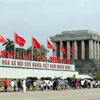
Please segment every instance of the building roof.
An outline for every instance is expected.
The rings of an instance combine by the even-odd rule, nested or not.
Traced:
[[[74,30],[70,31],[63,31],[59,34],[54,35],[56,36],[51,36],[50,38],[52,42],[65,41],[74,41],[77,40],[75,41],[86,40],[93,40],[100,41],[100,37],[99,33],[95,32],[96,31],[86,30]]]

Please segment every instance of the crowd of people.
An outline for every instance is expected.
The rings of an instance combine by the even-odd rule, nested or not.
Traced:
[[[73,79],[75,80],[68,78],[67,79],[63,79],[49,80],[39,80],[23,79],[17,79],[19,80],[15,79],[10,81],[7,80],[9,79],[5,79],[3,82],[4,90],[2,91],[7,92],[8,90],[9,87],[10,89],[10,91],[15,92],[19,92],[23,91],[21,92],[32,91],[37,91],[52,90],[60,90],[71,89],[75,89],[90,88],[100,88],[100,82],[99,80],[87,79]]]

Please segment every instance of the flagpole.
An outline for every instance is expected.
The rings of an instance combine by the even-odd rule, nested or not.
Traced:
[[[74,50],[71,51],[73,52],[72,58],[73,60],[73,66],[74,64]],[[73,48],[74,49],[74,42],[73,42],[72,46]]]
[[[40,62],[42,58],[41,50],[40,48]]]
[[[16,52],[15,41],[15,31],[14,33],[14,60],[16,57]]]
[[[63,61],[63,55],[62,50],[62,46],[63,44],[61,39],[60,44],[60,54],[61,58],[60,56],[61,60],[61,64],[63,64],[62,61],[63,63],[62,59]],[[61,70],[61,71],[63,75],[63,70]],[[62,76],[61,75],[61,77],[62,77]]]
[[[15,36],[15,31],[14,33],[14,61],[16,58],[16,51],[15,40],[16,39]],[[16,67],[14,67],[15,71],[16,73]]]
[[[32,59],[31,59],[33,62],[33,44],[32,47]],[[31,43],[32,45],[32,40]],[[32,38],[33,40],[33,37]]]
[[[23,55],[24,51],[22,50],[20,53],[20,60],[24,59],[23,58]],[[22,49],[23,49],[23,47],[19,48]]]
[[[60,44],[60,51],[61,55],[60,53],[61,58],[60,56],[61,60],[61,65],[62,63],[63,54],[62,51],[62,44],[63,46],[62,41],[61,39]]]
[[[46,64],[48,65],[48,40],[47,38],[46,42],[47,54]],[[48,69],[48,66],[45,68]],[[50,60],[50,59],[49,58],[49,60]],[[50,64],[50,61],[49,62]]]
[[[33,60],[33,46],[32,48],[32,62]]]
[[[46,42],[47,54],[47,58],[46,62],[48,63],[48,40],[47,38]]]
[[[75,54],[73,48],[74,50],[74,41],[72,44],[72,63],[74,66],[74,56]],[[75,75],[75,70],[74,72],[74,77]]]

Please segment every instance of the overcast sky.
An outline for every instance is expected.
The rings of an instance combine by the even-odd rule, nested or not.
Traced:
[[[95,31],[100,32],[100,0],[0,0],[0,33],[6,38],[14,39],[13,38],[14,31],[18,33],[21,36],[25,38],[27,42],[26,43],[25,47],[27,47],[31,45],[31,36],[33,36],[42,44],[46,45],[46,39],[50,36],[54,35],[61,32],[62,31],[74,30],[79,29],[89,29]],[[1,44],[0,46],[1,48]]]

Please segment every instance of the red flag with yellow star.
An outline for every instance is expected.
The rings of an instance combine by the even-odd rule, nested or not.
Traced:
[[[15,43],[19,45],[21,47],[23,47],[25,44],[26,40],[22,37],[21,37],[16,33],[14,31],[15,37]]]
[[[33,36],[32,38],[32,45],[36,50],[40,50],[41,45]]]
[[[0,36],[0,42],[3,43],[7,42],[5,39],[1,34]]]
[[[66,55],[66,51],[64,45],[63,47],[63,43],[62,46],[61,50],[64,55]]]
[[[54,53],[55,51],[55,49],[51,43],[47,40],[47,46],[50,50],[51,48]]]
[[[2,51],[0,51],[0,57],[2,58],[6,58],[6,54],[4,50]]]
[[[74,45],[72,45],[70,49],[70,54],[72,57],[74,50]]]

